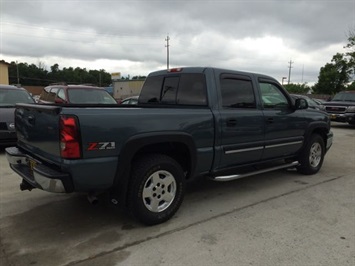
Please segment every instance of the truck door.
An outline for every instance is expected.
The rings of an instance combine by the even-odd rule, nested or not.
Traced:
[[[279,84],[271,80],[263,79],[259,79],[260,92],[261,96],[265,121],[265,149],[262,158],[263,160],[276,158],[294,154],[302,147],[305,128],[306,124],[303,115],[303,110],[293,110],[291,100],[287,95],[284,90]]]
[[[238,165],[255,161],[260,161],[264,147],[264,119],[262,110],[257,109],[255,91],[251,78],[245,75],[229,74],[222,74],[219,76],[220,84],[221,103],[219,124],[221,140],[220,138],[221,147],[219,165],[219,169],[231,168]]]

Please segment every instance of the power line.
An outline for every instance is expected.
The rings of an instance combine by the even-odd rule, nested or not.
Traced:
[[[81,30],[72,30],[57,28],[44,27],[41,25],[32,24],[32,25],[27,24],[15,23],[3,21],[2,20],[0,24],[7,25],[11,25],[16,26],[17,31],[19,26],[20,27],[24,27],[36,29],[41,30],[47,30],[51,32],[56,31],[58,31],[68,33],[73,33],[76,35],[83,35],[96,37],[99,36],[107,37],[128,38],[130,37],[135,38],[156,38],[160,36],[158,35],[138,35],[123,33],[125,34],[110,34],[94,33],[84,32]]]
[[[56,40],[74,42],[78,43],[78,39],[58,38],[54,37],[56,38],[45,36],[38,36],[26,34],[22,34],[10,32],[4,32],[3,30],[3,33],[10,34],[10,35],[23,36],[28,37],[45,39]],[[154,40],[150,41],[150,42],[137,40],[137,43],[125,42],[123,42],[119,44],[134,45],[153,45],[158,44],[158,41]],[[101,38],[103,39],[94,39],[91,41],[83,41],[83,42],[88,43],[92,43],[111,44],[116,44],[112,42],[102,41],[105,39]]]

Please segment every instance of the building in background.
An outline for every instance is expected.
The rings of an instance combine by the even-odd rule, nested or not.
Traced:
[[[10,64],[4,61],[5,60],[0,60],[0,84],[10,85],[9,84],[9,74],[8,69],[10,65]]]
[[[132,96],[139,95],[141,91],[144,81],[145,80],[127,80],[119,79],[121,80],[116,79],[118,80],[112,80],[113,84],[113,95],[115,99],[123,99]]]

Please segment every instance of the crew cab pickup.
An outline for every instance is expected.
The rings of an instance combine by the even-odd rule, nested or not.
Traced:
[[[112,202],[122,204],[139,221],[148,225],[162,223],[172,217],[180,207],[185,193],[186,182],[197,177],[205,176],[216,181],[228,181],[251,175],[284,168],[296,168],[302,174],[315,174],[320,170],[325,154],[331,146],[333,136],[328,115],[324,112],[308,108],[306,100],[302,99],[293,100],[284,88],[274,79],[266,75],[206,67],[190,67],[157,71],[149,74],[143,86],[137,105],[106,106],[98,105],[50,105],[18,104],[15,113],[18,140],[17,145],[6,149],[6,155],[12,169],[22,177],[21,190],[37,188],[51,192],[69,193],[74,192],[87,192],[90,199],[102,192],[109,192]]]
[[[355,125],[355,91],[343,91],[338,93],[337,93],[330,102],[328,102],[324,103],[325,109],[325,110],[329,115],[331,120],[334,121],[339,122],[348,123],[352,125]]]

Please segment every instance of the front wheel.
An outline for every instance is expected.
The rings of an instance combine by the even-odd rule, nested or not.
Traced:
[[[136,161],[133,166],[128,196],[128,208],[132,215],[141,222],[147,225],[152,225],[164,222],[171,218],[179,208],[182,202],[185,191],[185,180],[183,171],[180,165],[170,157],[162,154],[152,154],[154,155],[145,156]]]
[[[321,136],[317,134],[313,134],[310,140],[306,145],[299,158],[300,165],[297,169],[300,173],[304,174],[309,175],[317,173],[320,169],[323,163],[325,152],[325,147],[323,138]]]

